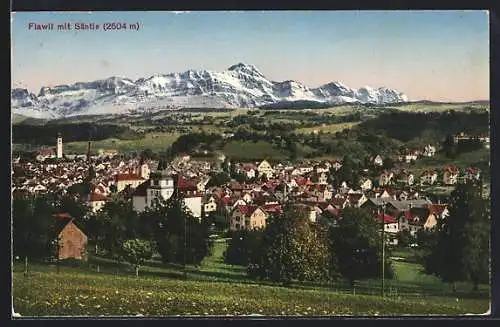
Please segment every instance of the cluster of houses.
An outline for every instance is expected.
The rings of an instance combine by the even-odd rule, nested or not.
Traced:
[[[475,140],[473,139],[478,140],[483,144],[485,148],[489,149],[490,147],[490,137],[488,133],[485,133],[477,135],[471,135],[464,132],[462,132],[455,135],[454,138],[455,143],[459,143],[460,141]]]
[[[228,217],[228,230],[250,229],[265,227],[268,216],[282,212],[283,203],[291,203],[302,208],[311,221],[335,221],[346,207],[361,207],[370,209],[374,216],[384,227],[392,242],[396,242],[396,234],[402,230],[409,230],[413,235],[420,229],[432,229],[438,220],[447,216],[446,204],[435,204],[420,195],[415,184],[432,185],[438,183],[440,173],[443,185],[453,185],[468,179],[479,180],[480,172],[470,167],[461,172],[455,165],[448,165],[440,172],[435,169],[426,169],[419,178],[419,184],[413,173],[405,169],[397,171],[384,170],[376,177],[368,177],[366,173],[360,178],[358,186],[345,183],[335,189],[329,181],[330,174],[343,166],[340,160],[306,161],[300,164],[278,163],[273,165],[267,160],[256,162],[229,162],[230,170],[243,175],[246,181],[241,183],[233,180],[222,186],[207,187],[212,172],[220,172],[225,158],[222,153],[214,161],[195,159],[185,153],[181,154],[161,171],[157,169],[158,162],[150,160],[144,161],[136,159],[125,160],[117,159],[115,151],[100,152],[98,156],[90,157],[90,142],[85,161],[60,160],[55,163],[44,163],[43,155],[54,155],[44,149],[35,163],[13,163],[12,192],[30,194],[53,192],[67,193],[69,188],[90,178],[92,187],[89,195],[82,199],[95,212],[101,209],[114,193],[120,194],[131,201],[135,211],[140,212],[153,205],[157,199],[168,199],[177,194],[194,217],[199,218],[215,213]],[[401,152],[399,161],[410,162],[421,156],[434,156],[436,148],[428,144],[423,150],[406,150]],[[59,135],[55,154],[55,158],[62,158],[62,140]],[[371,160],[375,166],[383,167],[384,159],[379,154]],[[16,168],[24,171],[20,176],[13,176]]]
[[[469,180],[476,181],[480,180],[481,173],[479,169],[469,167],[461,171],[455,165],[451,164],[446,166],[439,170],[432,168],[425,169],[420,176],[419,185],[434,185],[439,184],[447,186],[455,185],[461,182],[465,182]],[[383,171],[380,175],[378,181],[378,186],[395,185],[402,185],[409,186],[416,185],[417,181],[413,173],[406,169],[402,169],[396,172],[388,170]]]
[[[110,186],[114,185],[115,190],[131,200],[135,211],[140,212],[153,205],[158,198],[168,199],[177,193],[193,216],[199,218],[215,213],[227,217],[229,230],[251,229],[265,227],[267,218],[282,211],[284,203],[290,203],[301,207],[311,221],[334,221],[341,216],[342,210],[348,207],[358,207],[370,209],[377,220],[383,225],[391,244],[397,244],[396,234],[402,230],[407,230],[414,234],[421,229],[432,229],[439,219],[446,217],[448,207],[444,204],[434,204],[429,200],[419,195],[418,191],[396,189],[388,186],[378,187],[369,186],[368,179],[361,181],[359,187],[348,187],[345,182],[341,187],[336,189],[327,181],[328,177],[327,170],[341,168],[341,163],[336,160],[298,165],[288,165],[280,163],[273,166],[266,160],[256,163],[234,163],[236,170],[248,173],[248,179],[258,176],[266,175],[267,179],[255,179],[251,182],[240,183],[233,180],[225,185],[216,187],[207,187],[210,169],[219,171],[221,166],[205,161],[192,160],[183,154],[166,169],[161,172],[153,168],[155,162],[131,162],[127,164],[120,162],[117,167],[121,167],[107,183],[97,177],[91,194],[87,200],[94,211],[99,210],[109,198],[112,192]]]

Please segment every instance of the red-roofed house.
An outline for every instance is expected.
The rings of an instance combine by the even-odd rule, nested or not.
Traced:
[[[411,185],[413,184],[414,180],[414,176],[411,172],[404,170],[402,170],[396,177],[396,181],[401,184],[410,186]]]
[[[402,212],[399,221],[399,230],[406,230],[410,231],[411,235],[415,236],[418,231],[422,229],[430,230],[435,227],[437,223],[437,219],[436,214],[427,208],[410,208]]]
[[[333,195],[333,190],[331,186],[330,185],[322,184],[313,184],[308,187],[308,192],[309,192],[314,196],[318,198],[318,201],[322,201],[320,202],[331,200]]]
[[[338,209],[345,209],[349,203],[348,199],[349,198],[340,196],[338,197],[333,197],[330,202],[332,205],[333,206]]]
[[[396,235],[399,231],[399,227],[398,220],[393,216],[387,214],[383,215],[380,212],[376,217],[378,223],[382,223],[383,220],[384,224],[384,231],[386,234],[388,244],[397,245],[397,240]]]
[[[454,165],[450,165],[444,168],[443,177],[443,184],[448,185],[453,185],[457,183],[458,182],[459,172],[458,168]]]
[[[265,227],[268,214],[264,210],[257,206],[249,205],[239,205],[232,211],[230,221],[230,226],[229,228],[231,231],[243,229],[250,229],[261,228]]]
[[[431,213],[435,214],[437,219],[443,219],[449,215],[449,210],[448,212],[447,204],[429,204],[427,207]]]
[[[347,196],[349,203],[354,207],[361,207],[367,200],[366,196],[362,193],[349,193]]]
[[[90,207],[92,212],[96,212],[100,210],[105,204],[108,199],[106,196],[100,193],[94,193],[96,192],[92,193],[88,196],[87,204],[88,203]]]
[[[479,180],[480,176],[480,171],[477,169],[471,168],[473,167],[468,167],[465,172],[466,172],[465,179],[470,180]]]
[[[56,153],[54,149],[52,148],[42,148],[39,152],[37,156],[36,155],[36,160],[41,161],[43,161],[48,158],[56,158]]]

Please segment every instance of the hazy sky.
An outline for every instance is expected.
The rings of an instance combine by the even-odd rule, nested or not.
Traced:
[[[489,17],[486,11],[397,11],[389,12],[367,11],[258,11],[252,12],[120,12],[72,13],[68,12],[12,13],[12,87],[24,87],[37,94],[41,86],[48,86],[101,79],[116,75],[136,79],[158,73],[180,72],[190,69],[224,70],[238,62],[253,64],[269,79],[277,81],[294,79],[312,88],[333,81],[340,81],[353,88],[365,86],[395,88],[407,94],[411,100],[461,101],[489,99]],[[101,24],[99,31],[57,31],[57,25],[66,22],[73,24],[80,22]],[[106,22],[140,23],[140,30],[103,31],[101,26]],[[28,29],[30,23],[54,23],[55,31],[37,31]]]

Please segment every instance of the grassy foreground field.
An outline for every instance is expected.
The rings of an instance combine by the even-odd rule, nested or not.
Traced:
[[[485,303],[469,300],[463,300],[459,302],[427,299],[418,300],[384,299],[377,296],[338,294],[325,290],[302,290],[253,284],[223,283],[195,281],[182,281],[157,278],[146,278],[120,277],[104,274],[66,272],[54,273],[40,272],[24,278],[21,272],[13,275],[14,289],[14,310],[24,316],[57,315],[159,315],[163,316],[176,315],[248,315],[252,314],[271,315],[304,315],[308,316],[349,314],[354,315],[398,315],[407,314],[414,315],[433,314],[438,315],[476,313],[485,313]]]
[[[379,281],[367,281],[359,284],[357,292],[345,291],[333,286],[328,287],[308,286],[304,284],[288,287],[260,284],[246,278],[244,268],[225,264],[221,257],[226,244],[216,243],[212,255],[206,258],[199,268],[188,267],[188,280],[182,280],[182,268],[157,266],[151,263],[141,271],[139,278],[134,278],[130,273],[117,275],[114,267],[105,267],[105,262],[101,261],[103,268],[99,273],[90,269],[63,267],[58,274],[53,266],[32,266],[29,276],[24,277],[22,265],[14,265],[13,282],[13,304],[15,311],[23,316],[83,315],[94,316],[140,315],[149,316],[185,316],[269,315],[274,316],[286,315],[301,316],[374,315],[453,315],[471,313],[478,314],[485,313],[489,307],[489,298],[459,296],[459,300],[454,296],[426,296],[416,293],[411,297],[401,294],[388,293],[385,298],[377,296]],[[436,288],[442,287],[438,279],[421,275],[416,264],[397,262],[396,269],[397,280],[387,283],[402,290],[421,292],[423,284]]]

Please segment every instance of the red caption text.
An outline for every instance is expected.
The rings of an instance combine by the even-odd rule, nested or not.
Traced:
[[[128,30],[137,31],[141,28],[139,22],[133,23],[116,22],[96,23],[86,23],[82,22],[74,23],[70,22],[58,23],[42,23],[28,22],[28,30],[39,31],[69,31],[73,30],[92,31],[124,31]]]

